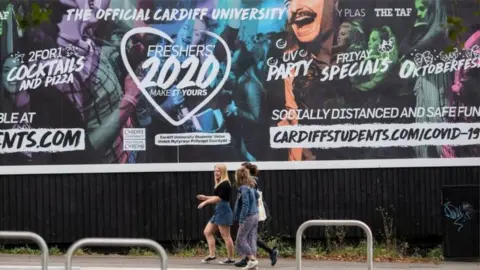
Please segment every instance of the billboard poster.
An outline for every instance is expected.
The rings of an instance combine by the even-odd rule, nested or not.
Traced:
[[[215,163],[225,163],[232,166],[244,161],[256,162],[264,169],[313,169],[435,166],[478,166],[480,159],[480,3],[475,0],[212,0],[0,0],[0,38],[2,74],[0,88],[0,174],[171,171],[210,171]]]

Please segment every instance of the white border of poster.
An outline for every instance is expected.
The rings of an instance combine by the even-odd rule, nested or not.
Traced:
[[[200,163],[184,163],[116,164],[60,165],[0,166],[0,175],[20,175],[43,174],[113,173],[131,173],[154,172],[190,172],[213,171],[213,167],[221,162],[210,162]],[[438,167],[476,166],[480,165],[480,158],[445,158],[441,159],[399,159],[377,160],[352,160],[318,161],[302,161],[298,162],[286,161],[254,162],[262,170],[291,170],[346,169],[394,168]],[[234,170],[238,168],[242,162],[223,162],[229,170]]]

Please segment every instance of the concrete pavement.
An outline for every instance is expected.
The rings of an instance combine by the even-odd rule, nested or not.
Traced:
[[[150,257],[113,256],[78,256],[73,258],[73,270],[150,270],[159,267],[160,258]],[[436,269],[453,270],[480,270],[480,263],[443,263],[438,265],[432,264],[404,264],[382,263],[374,263],[374,269],[381,269],[398,270],[402,269],[417,270],[432,270]],[[19,270],[23,269],[28,270],[40,269],[40,256],[20,256],[0,255],[0,270]],[[232,266],[225,266],[217,263],[205,264],[200,264],[200,258],[196,259],[187,259],[171,257],[168,260],[168,269],[179,270],[190,270],[203,269],[222,270],[239,269]],[[314,261],[304,260],[302,264],[304,270],[316,270],[320,269],[339,270],[355,270],[366,269],[366,263],[350,263],[336,262]],[[295,260],[288,260],[280,259],[278,263],[275,267],[271,267],[268,260],[261,260],[259,269],[291,270],[295,270]],[[49,270],[59,270],[64,269],[65,257],[54,256],[50,256]]]

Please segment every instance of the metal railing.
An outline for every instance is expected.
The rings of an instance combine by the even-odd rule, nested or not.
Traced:
[[[48,247],[46,243],[42,237],[37,234],[31,232],[21,231],[0,231],[0,239],[4,239],[25,240],[29,240],[36,243],[39,247],[41,251],[41,269],[43,270],[47,270],[48,268],[48,264],[49,254]]]
[[[369,227],[364,223],[360,221],[354,220],[310,220],[302,224],[297,231],[296,238],[296,269],[301,270],[302,252],[302,236],[304,232],[308,227],[315,226],[354,226],[362,228],[365,232],[367,236],[367,264],[368,270],[373,270],[373,236],[371,231]]]
[[[76,242],[70,246],[67,252],[66,257],[66,270],[72,270],[72,261],[75,251],[85,246],[96,246],[127,247],[131,247],[135,246],[140,247],[148,247],[153,249],[160,254],[161,263],[160,266],[162,270],[166,270],[168,257],[166,252],[162,246],[156,242],[152,240],[148,239],[139,239],[117,238],[85,238]]]

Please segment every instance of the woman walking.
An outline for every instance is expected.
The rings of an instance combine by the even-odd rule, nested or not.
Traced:
[[[229,180],[227,168],[224,164],[215,165],[214,174],[215,185],[214,192],[214,196],[197,195],[197,198],[203,202],[199,204],[198,209],[202,208],[208,204],[216,204],[214,214],[205,227],[204,232],[208,245],[209,251],[209,255],[201,261],[204,263],[208,263],[216,259],[215,234],[217,230],[219,230],[227,248],[228,258],[220,263],[223,264],[232,264],[236,263],[233,259],[234,255],[234,245],[231,236],[230,228],[233,223],[233,213],[230,204],[231,185]]]
[[[276,265],[279,252],[277,247],[271,248],[263,241],[258,236],[257,242],[257,246],[267,252],[271,261],[271,265],[274,266]],[[253,180],[253,188],[258,191],[259,189],[259,179],[258,177],[259,171],[257,166],[249,162],[246,162],[241,165],[248,170]],[[248,260],[246,257],[241,260],[234,265],[237,267],[246,267]],[[259,221],[258,234],[263,231],[265,226],[264,221]],[[263,202],[266,208],[267,208],[264,200]],[[267,215],[269,213],[266,211]]]
[[[247,168],[242,167],[235,172],[236,183],[239,191],[235,205],[234,215],[235,219],[239,222],[239,226],[236,241],[237,252],[241,257],[245,257],[249,260],[243,269],[249,269],[256,268],[259,262],[256,258],[257,246],[259,213],[257,205],[258,203],[259,193],[253,189],[253,181]]]

